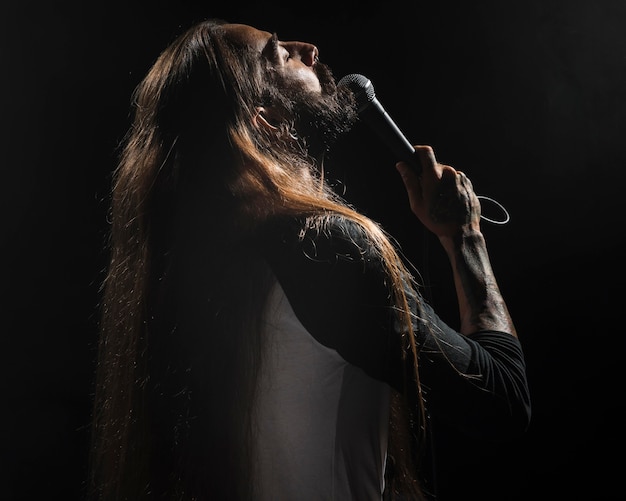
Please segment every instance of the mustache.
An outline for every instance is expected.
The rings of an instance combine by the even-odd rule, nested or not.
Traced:
[[[318,61],[313,68],[316,75],[320,83],[321,89],[323,94],[331,96],[337,94],[337,81],[330,67],[327,65]]]

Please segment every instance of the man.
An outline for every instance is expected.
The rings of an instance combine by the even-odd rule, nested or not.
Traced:
[[[522,350],[490,264],[480,225],[480,204],[465,174],[437,163],[430,147],[416,147],[423,168],[419,177],[404,162],[396,165],[406,186],[412,212],[437,236],[450,259],[457,291],[461,324],[458,330],[446,325],[421,296],[409,269],[380,225],[354,210],[323,181],[323,153],[358,120],[351,91],[337,86],[330,70],[318,60],[318,49],[310,43],[280,41],[276,35],[245,25],[209,20],[193,26],[164,51],[136,90],[134,124],[124,144],[112,191],[110,261],[104,287],[94,422],[92,481],[95,499],[252,499],[257,500],[359,499],[427,499],[433,488],[423,477],[423,448],[429,415],[436,415],[462,429],[491,438],[513,436],[525,431],[531,413]]]

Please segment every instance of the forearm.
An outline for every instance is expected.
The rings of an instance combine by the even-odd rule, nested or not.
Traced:
[[[493,330],[507,332],[517,337],[513,323],[497,283],[490,261],[485,240],[482,234],[478,231],[465,231],[457,236],[439,238],[449,258],[452,268],[458,302],[461,325],[460,332],[467,335],[482,330]]]
[[[511,318],[496,281],[489,258],[485,241],[480,229],[480,203],[475,193],[471,182],[464,173],[449,166],[438,163],[431,148],[427,146],[415,146],[422,165],[422,174],[418,177],[406,163],[400,162],[396,164],[408,193],[411,210],[430,231],[437,235],[447,254],[452,267],[458,301],[461,324],[460,333],[467,335],[482,330],[491,330],[507,332],[517,337]]]

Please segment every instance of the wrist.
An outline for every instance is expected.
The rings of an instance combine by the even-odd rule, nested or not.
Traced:
[[[486,244],[484,236],[480,230],[475,228],[463,228],[460,232],[450,235],[443,235],[439,236],[439,241],[446,251],[451,257],[461,252],[464,248],[473,247],[484,247]]]

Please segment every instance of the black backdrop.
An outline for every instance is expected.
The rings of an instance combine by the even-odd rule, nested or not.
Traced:
[[[626,85],[626,1],[547,0],[460,2],[320,2],[316,4],[159,1],[148,2],[5,4],[0,8],[1,38],[2,189],[0,359],[3,408],[0,426],[0,498],[12,501],[48,498],[82,499],[93,366],[98,285],[103,276],[106,197],[117,145],[127,128],[130,93],[161,49],[191,22],[211,15],[277,32],[281,38],[313,41],[338,76],[355,72],[369,76],[387,110],[414,143],[433,144],[441,160],[469,173],[477,192],[503,203],[512,218],[506,226],[484,224],[494,266],[526,351],[534,408],[532,427],[523,439],[507,444],[487,444],[460,437],[451,430],[439,430],[441,500],[474,499],[619,499],[624,466],[624,367],[623,289],[624,193]],[[411,217],[390,154],[365,130],[357,129],[328,161],[328,172],[354,204],[393,232],[419,268],[427,267],[432,302],[454,322],[454,303],[446,263],[439,249]],[[343,157],[361,159],[362,168],[341,169]]]

